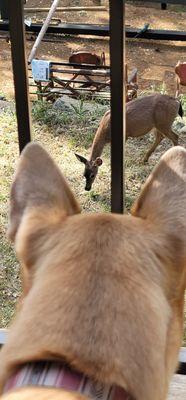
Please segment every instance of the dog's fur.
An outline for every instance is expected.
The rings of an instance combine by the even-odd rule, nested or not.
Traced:
[[[182,336],[184,292],[186,284],[186,150],[178,146],[166,152],[146,182],[140,195],[132,210],[132,216],[108,214],[80,214],[80,208],[60,171],[42,147],[34,143],[27,146],[21,156],[12,187],[9,229],[9,237],[14,241],[16,250],[22,265],[23,295],[17,316],[10,330],[9,337],[0,354],[0,386],[2,391],[5,382],[19,364],[34,360],[62,359],[78,370],[106,384],[115,384],[125,388],[137,400],[166,400],[169,383],[177,365],[178,354]],[[67,400],[84,399],[78,394],[68,393],[54,389],[26,388],[2,397],[8,400],[38,399]],[[35,389],[37,396],[31,394]]]

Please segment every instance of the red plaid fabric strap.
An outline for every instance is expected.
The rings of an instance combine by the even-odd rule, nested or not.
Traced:
[[[75,391],[88,396],[93,400],[132,400],[132,398],[127,394],[125,390],[119,387],[115,386],[109,386],[95,381],[63,364],[56,362],[46,362],[48,361],[29,363],[21,367],[18,372],[9,379],[6,384],[4,389],[4,393],[9,391],[15,388],[26,386],[45,386],[52,387],[61,388],[72,391]]]

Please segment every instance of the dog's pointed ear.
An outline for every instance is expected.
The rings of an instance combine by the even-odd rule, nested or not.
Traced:
[[[45,211],[53,208],[66,215],[72,215],[80,212],[80,208],[63,175],[55,163],[45,150],[38,143],[31,143],[26,146],[21,155],[19,160],[17,169],[11,189],[10,202],[10,214],[9,219],[8,236],[13,241],[20,224],[23,215],[27,209],[34,209],[38,207],[43,208]]]
[[[88,160],[84,157],[76,153],[75,154],[76,158],[81,162],[85,164],[87,164],[87,162]]]
[[[140,196],[134,204],[131,211],[132,215],[146,219],[147,218],[163,220],[167,220],[171,218],[173,222],[175,215],[177,219],[184,219],[186,204],[186,150],[180,146],[175,146],[167,151],[161,158],[160,162],[154,169],[146,181],[142,189]]]

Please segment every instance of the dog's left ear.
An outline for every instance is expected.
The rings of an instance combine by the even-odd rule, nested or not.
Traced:
[[[32,143],[27,145],[23,151],[19,160],[17,169],[11,189],[10,204],[10,211],[8,235],[11,240],[14,240],[23,216],[29,210],[34,210],[39,207],[43,212],[43,214],[52,209],[56,210],[58,214],[63,213],[63,215],[72,215],[80,212],[80,208],[63,175],[55,163],[45,150],[38,143]]]
[[[159,163],[155,167],[146,181],[143,187],[139,197],[133,206],[131,211],[134,216],[146,219],[150,218],[153,221],[164,221],[164,225],[168,224],[168,221],[171,221],[176,231],[176,221],[181,221],[185,224],[186,196],[186,150],[180,146],[175,146],[167,151],[161,158]],[[178,224],[177,226],[177,230],[179,234]]]

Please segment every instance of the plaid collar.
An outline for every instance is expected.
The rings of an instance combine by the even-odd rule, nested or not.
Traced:
[[[34,362],[21,366],[20,368],[7,382],[4,389],[4,393],[16,388],[27,386],[44,386],[60,388],[80,393],[89,397],[93,400],[132,400],[132,397],[123,389],[117,386],[112,386],[106,385],[89,378],[85,375],[70,368],[66,365],[59,362],[47,361],[43,361],[39,362]]]

